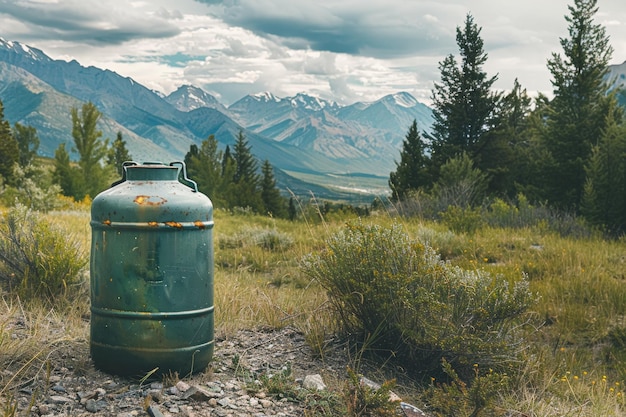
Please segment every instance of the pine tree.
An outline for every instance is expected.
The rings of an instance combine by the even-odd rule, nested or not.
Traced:
[[[444,206],[455,206],[465,208],[474,206],[481,202],[485,195],[488,183],[487,176],[479,169],[475,167],[473,161],[465,152],[460,155],[450,159],[441,167],[441,174],[437,181],[433,187],[433,193]]]
[[[123,140],[121,132],[118,132],[115,140],[112,144],[108,152],[107,159],[107,163],[115,168],[115,169],[119,176],[123,175],[123,163],[127,161],[133,160],[126,146],[126,142]]]
[[[405,199],[411,190],[417,190],[418,188],[430,185],[430,180],[428,174],[428,164],[429,160],[425,153],[426,145],[420,136],[417,126],[416,120],[414,120],[407,133],[404,140],[400,156],[400,162],[396,162],[396,171],[390,173],[389,183],[392,193],[392,200],[396,201],[400,201]]]
[[[234,148],[233,157],[236,163],[236,171],[233,179],[236,183],[243,182],[249,183],[252,185],[257,186],[259,182],[259,176],[257,172],[258,166],[257,162],[252,153],[247,139],[242,131],[239,132]]]
[[[36,128],[29,126],[24,126],[15,122],[13,130],[13,135],[18,144],[19,154],[18,163],[23,169],[32,163],[36,155],[40,144],[40,140],[37,134]]]
[[[448,56],[439,64],[441,75],[441,83],[436,83],[432,93],[434,122],[431,133],[424,136],[431,141],[431,154],[433,173],[436,178],[438,169],[448,160],[465,152],[481,167],[481,153],[489,138],[486,134],[492,127],[494,113],[500,96],[491,92],[491,88],[498,76],[488,77],[482,68],[488,58],[483,49],[483,41],[480,35],[481,29],[475,24],[472,16],[468,13],[463,30],[457,26],[456,37],[461,57],[460,65],[452,54]]]
[[[297,216],[297,212],[294,197],[293,199],[293,196],[289,198],[288,207],[288,217],[291,221],[295,220]]]
[[[231,208],[236,207],[235,195],[232,190],[235,188],[234,177],[236,169],[236,162],[231,153],[228,145],[227,144],[222,159],[222,178],[220,188],[218,194],[223,197],[226,207]]]
[[[192,172],[193,169],[191,168],[192,162],[193,157],[199,155],[199,149],[197,145],[195,144],[191,144],[189,150],[186,154],[184,158],[184,162],[188,172],[190,178],[194,179],[192,178],[196,175]]]
[[[229,166],[230,165],[234,166],[235,162],[233,157],[231,153],[229,145],[227,145],[224,152],[223,156],[222,165],[222,176],[226,176]],[[233,175],[234,177],[234,173],[233,171]]]
[[[234,147],[233,156],[235,163],[235,170],[233,178],[234,186],[233,192],[234,206],[245,208],[248,207],[257,212],[263,212],[263,204],[260,193],[260,178],[257,172],[258,168],[258,164],[252,153],[249,145],[244,133],[240,130]]]
[[[101,114],[93,103],[89,102],[82,106],[80,115],[77,108],[71,108],[72,128],[72,134],[74,141],[75,149],[79,155],[79,159],[78,164],[83,181],[83,188],[72,197],[80,201],[86,194],[93,198],[101,191],[107,188],[110,181],[110,174],[103,168],[102,163],[108,152],[108,141],[101,141],[102,131],[97,129],[97,124]]]
[[[286,216],[285,200],[281,195],[279,189],[277,188],[272,166],[268,160],[265,160],[262,165],[261,196],[265,208],[265,212],[274,217],[282,218]]]
[[[613,107],[615,111],[609,113],[607,125],[599,144],[593,147],[590,157],[586,166],[586,181],[584,186],[581,207],[582,214],[593,224],[603,226],[616,235],[626,231],[626,127],[623,123],[623,113],[614,101]]]
[[[564,17],[568,23],[569,38],[560,38],[564,56],[554,53],[548,63],[548,68],[553,78],[554,99],[550,103],[550,109],[542,137],[544,145],[554,161],[545,196],[554,206],[565,209],[577,209],[580,203],[586,176],[584,166],[590,156],[592,147],[598,143],[605,125],[608,108],[606,93],[607,89],[604,78],[613,51],[604,27],[593,22],[593,18],[598,9],[596,0],[574,0],[574,6],[567,6],[571,15]]]
[[[188,174],[197,183],[199,191],[210,197],[215,205],[223,205],[223,198],[219,192],[222,181],[222,153],[218,148],[218,143],[214,135],[211,135],[202,142],[199,150],[195,144],[190,146],[190,151],[185,158]]]
[[[18,144],[12,133],[9,122],[4,119],[4,108],[2,103],[0,100],[0,179],[2,179],[8,183],[12,183],[14,179],[13,174],[14,165],[18,162],[19,151]]]
[[[488,194],[503,196],[514,197],[520,192],[517,188],[519,184],[525,184],[529,182],[528,177],[533,174],[528,163],[528,155],[532,144],[530,118],[532,111],[532,101],[525,90],[516,79],[510,92],[502,96],[496,112],[497,119],[493,129],[485,134],[490,136],[481,152],[480,168],[489,178]]]
[[[73,196],[77,195],[82,187],[82,183],[79,170],[71,165],[70,157],[65,147],[65,143],[61,143],[55,151],[54,162],[53,183],[59,185],[64,196]]]

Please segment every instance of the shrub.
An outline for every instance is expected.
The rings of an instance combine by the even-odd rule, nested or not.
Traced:
[[[395,380],[385,381],[380,387],[376,388],[370,386],[362,382],[358,374],[353,369],[347,368],[348,378],[343,389],[344,396],[347,408],[346,416],[353,417],[390,417],[397,416],[398,401],[390,399],[391,392],[395,385]]]
[[[480,372],[478,365],[474,366],[475,373],[472,383],[468,386],[456,373],[445,359],[442,363],[442,369],[450,381],[441,383],[434,380],[424,393],[423,398],[429,406],[429,410],[434,416],[447,417],[477,416],[483,411],[493,411],[493,403],[498,394],[508,387],[508,377],[494,372],[490,370],[484,373]]]
[[[527,309],[533,300],[526,280],[521,278],[512,284],[501,276],[493,276],[482,270],[467,271],[443,261],[428,244],[411,239],[397,223],[387,228],[376,225],[369,226],[358,223],[347,225],[344,229],[328,239],[326,248],[322,252],[305,257],[302,268],[305,274],[318,281],[326,290],[333,310],[344,332],[355,340],[368,340],[369,348],[374,351],[384,351],[402,361],[403,366],[425,376],[440,369],[441,360],[445,358],[463,376],[471,376],[474,364],[496,369],[509,364],[515,359],[521,342],[516,332],[516,321]]]
[[[485,224],[482,215],[481,209],[479,208],[462,207],[451,205],[444,212],[440,213],[442,222],[454,232],[457,233],[465,233],[471,235],[475,233],[480,228]]]
[[[78,281],[80,271],[87,264],[87,259],[80,249],[78,244],[65,233],[38,217],[38,213],[30,210],[21,205],[17,205],[5,215],[0,227],[0,282],[11,291],[27,301],[39,298],[52,302],[67,291],[68,287]]]
[[[39,167],[31,166],[23,168],[16,164],[14,171],[15,178],[19,178],[19,180],[14,186],[6,188],[0,195],[0,199],[4,205],[11,206],[17,203],[25,205],[31,209],[46,212],[58,208],[60,205],[59,195],[61,194],[61,188],[56,184],[51,184],[45,171],[46,170]]]

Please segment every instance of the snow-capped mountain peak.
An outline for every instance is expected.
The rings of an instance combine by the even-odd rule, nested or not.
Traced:
[[[29,57],[30,59],[40,61],[50,61],[51,59],[44,53],[41,50],[34,48],[28,46],[15,41],[8,41],[1,37],[0,38],[0,49],[4,49],[22,56],[25,55]]]
[[[404,92],[401,92],[394,94],[391,96],[393,99],[396,105],[408,108],[413,107],[418,104],[418,101],[413,96],[408,93]]]
[[[251,94],[250,97],[251,97],[258,101],[263,102],[279,102],[282,100],[274,95],[270,92],[266,91],[264,92],[257,93],[255,94]]]
[[[225,110],[224,106],[213,96],[200,88],[190,85],[183,85],[166,97],[165,98],[168,102],[174,105],[178,110],[185,111],[189,111],[204,107],[213,108],[220,110]]]
[[[291,106],[295,108],[300,108],[312,111],[319,111],[325,109],[331,109],[339,106],[334,102],[321,99],[320,98],[303,93],[298,93],[296,96],[289,98]]]

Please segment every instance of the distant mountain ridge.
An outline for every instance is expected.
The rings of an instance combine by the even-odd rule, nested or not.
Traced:
[[[356,103],[348,107],[301,93],[293,97],[279,98],[268,92],[246,96],[227,107],[199,87],[186,85],[166,96],[148,89],[132,79],[108,70],[82,66],[76,61],[53,60],[41,50],[0,38],[0,97],[5,107],[5,118],[12,124],[17,122],[35,127],[41,140],[40,154],[51,157],[61,142],[72,148],[70,109],[88,101],[93,102],[103,115],[99,126],[105,138],[114,139],[120,131],[132,156],[138,161],[181,160],[192,144],[199,144],[210,135],[214,135],[222,147],[233,144],[239,131],[244,130],[255,155],[260,161],[267,159],[292,187],[306,189],[308,184],[329,188],[330,179],[352,174],[379,177],[379,186],[385,186],[388,173],[395,168],[394,161],[399,155],[402,140],[414,118],[424,130],[430,126],[432,117],[430,109],[405,92],[391,95],[372,103]]]
[[[617,89],[620,90],[626,88],[626,61],[621,64],[615,65],[609,65],[608,69],[606,77],[605,77],[609,84],[611,90]]]
[[[348,183],[359,189],[369,188],[374,195],[386,192],[388,175],[395,167],[405,135],[414,119],[420,130],[429,130],[433,120],[431,109],[406,92],[391,94],[369,103],[360,102],[345,106],[302,93],[289,97],[279,98],[268,92],[248,95],[227,107],[210,94],[196,86],[184,85],[167,96],[148,89],[132,79],[108,70],[82,66],[76,61],[53,60],[41,50],[0,38],[0,99],[4,103],[5,117],[12,125],[17,122],[35,127],[41,140],[40,153],[50,157],[61,142],[72,148],[70,109],[92,101],[103,114],[99,126],[105,138],[114,139],[120,131],[131,154],[138,161],[166,161],[181,160],[192,144],[199,144],[210,135],[214,135],[222,147],[233,144],[239,131],[244,131],[258,161],[268,160],[274,166],[280,186],[301,190],[328,191],[328,195],[345,197]],[[608,76],[615,88],[623,88],[626,77],[626,63],[610,67]],[[367,178],[369,182],[366,186],[358,182]]]

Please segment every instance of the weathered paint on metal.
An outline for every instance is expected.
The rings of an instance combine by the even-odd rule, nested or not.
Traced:
[[[208,197],[197,191],[197,187],[186,176],[184,164],[133,164],[125,165],[124,178],[97,196],[92,203],[91,298],[91,330],[90,345],[93,362],[99,368],[113,374],[142,376],[158,367],[156,375],[168,372],[177,372],[181,376],[204,369],[212,358],[214,343],[212,204]],[[182,169],[185,183],[177,180]]]

